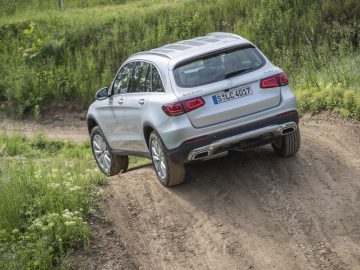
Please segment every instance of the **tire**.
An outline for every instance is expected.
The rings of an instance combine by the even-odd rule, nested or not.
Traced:
[[[168,187],[177,185],[185,181],[185,167],[183,163],[179,163],[175,162],[167,155],[165,147],[160,137],[156,132],[152,132],[149,137],[149,149],[150,153],[153,163],[154,169],[161,184]],[[161,169],[165,165],[165,171]]]
[[[116,155],[112,153],[108,144],[101,130],[97,125],[92,130],[90,134],[90,138],[92,150],[95,160],[99,168],[105,175],[110,176],[116,175],[120,172],[125,172],[128,168],[128,162],[129,164],[128,156],[124,156]],[[103,152],[100,155],[99,151]]]
[[[281,157],[289,157],[295,155],[298,151],[301,145],[300,132],[299,128],[297,127],[296,131],[295,131],[291,133],[280,137],[276,142],[272,143],[272,146],[276,154]]]

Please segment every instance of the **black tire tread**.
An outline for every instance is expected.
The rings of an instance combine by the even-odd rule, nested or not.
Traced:
[[[153,131],[150,135],[149,138],[149,145],[151,145],[151,141],[155,139],[159,141],[163,152],[165,153],[166,160],[168,167],[168,174],[167,179],[164,180],[166,181],[161,181],[159,175],[158,178],[161,184],[168,187],[174,186],[182,183],[185,179],[185,168],[184,164],[175,162],[166,154],[166,150],[162,141],[160,137],[157,133]],[[157,175],[157,173],[155,167],[154,168],[154,169]],[[149,147],[149,151],[151,151],[150,146]]]
[[[295,131],[289,134],[285,135],[280,138],[281,142],[281,147],[277,146],[277,144],[273,143],[272,146],[277,155],[281,156],[282,157],[289,157],[295,155],[298,151],[300,147],[301,144],[300,131],[298,127]]]
[[[92,147],[92,139],[95,134],[98,134],[102,136],[106,143],[109,150],[111,161],[110,172],[106,175],[108,176],[112,176],[116,175],[121,172],[126,172],[128,168],[129,160],[128,156],[124,156],[116,155],[112,153],[108,144],[99,126],[95,126],[91,131],[90,133],[91,145]],[[97,163],[100,170],[104,173],[101,168],[99,164]],[[93,153],[94,157],[96,162],[97,162],[94,152]]]

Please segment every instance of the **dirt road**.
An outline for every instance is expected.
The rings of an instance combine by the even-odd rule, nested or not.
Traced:
[[[359,125],[347,125],[304,119],[301,125],[302,137],[302,148],[295,158],[283,159],[276,157],[270,147],[262,147],[255,150],[235,153],[224,158],[189,166],[186,183],[178,187],[167,189],[157,183],[154,172],[151,167],[129,172],[113,178],[109,190],[111,196],[108,202],[107,212],[139,267],[145,269],[356,269],[360,269],[360,131]]]
[[[126,249],[128,265],[122,265],[116,262],[119,251],[116,245],[107,245],[106,239],[101,241],[106,248],[106,256],[97,262],[97,269],[135,268],[146,269],[347,269],[360,269],[360,124],[347,122],[326,116],[303,117],[300,126],[302,134],[302,145],[300,151],[295,157],[284,159],[276,157],[270,147],[263,147],[247,151],[233,153],[227,157],[203,163],[193,164],[187,168],[187,178],[185,184],[172,188],[165,188],[158,184],[154,171],[151,167],[134,170],[112,178],[108,190],[109,198],[104,208],[107,216],[112,222],[114,232],[121,237],[121,247]],[[86,139],[86,129],[81,129],[77,135]],[[97,260],[94,255],[86,265],[92,265],[91,260]]]

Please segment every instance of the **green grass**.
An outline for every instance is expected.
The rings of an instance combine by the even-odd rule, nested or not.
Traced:
[[[96,90],[109,84],[121,62],[133,53],[163,45],[170,42],[206,34],[213,31],[225,31],[237,33],[253,41],[276,64],[286,71],[304,109],[310,107],[309,94],[315,100],[319,99],[317,92],[344,90],[355,91],[355,106],[342,107],[315,106],[314,111],[324,110],[342,111],[344,115],[357,118],[360,78],[359,74],[360,64],[359,50],[360,32],[360,2],[356,0],[339,1],[335,0],[314,1],[310,0],[271,0],[267,1],[227,0],[191,0],[121,1],[109,0],[67,1],[63,0],[64,10],[58,13],[55,1],[21,0],[13,1],[3,0],[2,10],[3,14],[0,18],[0,73],[0,99],[4,100],[9,115],[19,118],[26,112],[36,112],[51,101],[69,100],[85,106],[91,102]],[[340,106],[348,102],[342,99]]]
[[[94,201],[98,195],[96,186],[107,184],[107,178],[101,174],[96,165],[88,144],[78,145],[60,141],[51,141],[42,135],[27,138],[21,135],[15,135],[11,136],[0,134],[0,269],[42,269],[67,268],[69,263],[69,255],[73,249],[81,247],[86,248],[89,244],[89,227],[86,221],[88,217],[94,210]],[[131,158],[131,166],[143,164],[146,160],[137,158]]]

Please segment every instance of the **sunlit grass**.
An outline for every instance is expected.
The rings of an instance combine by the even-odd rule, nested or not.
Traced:
[[[11,117],[20,118],[27,112],[41,111],[51,101],[72,101],[78,104],[89,104],[93,99],[95,91],[104,86],[109,86],[116,71],[124,60],[133,53],[149,49],[179,40],[191,38],[215,31],[225,31],[239,34],[251,40],[269,57],[272,62],[285,70],[304,108],[310,107],[304,96],[313,95],[313,89],[323,90],[330,85],[340,85],[345,90],[354,91],[358,96],[360,81],[359,70],[360,64],[358,35],[360,28],[358,21],[360,6],[358,0],[349,0],[340,5],[333,1],[308,1],[300,3],[296,1],[199,0],[195,1],[186,0],[120,1],[115,0],[63,1],[65,7],[61,13],[57,10],[55,1],[51,2],[34,0],[24,1],[19,0],[15,12],[10,12],[13,2],[5,2],[2,6],[4,16],[0,16],[0,99],[5,101],[5,109]],[[343,115],[356,118],[357,101],[354,108],[339,108]],[[318,106],[314,111],[319,111],[322,106]],[[325,110],[334,110],[326,105]]]
[[[139,0],[137,1],[130,1],[127,3],[116,5],[101,5],[84,8],[79,6],[71,7],[66,7],[66,5],[60,13],[57,8],[55,0],[52,8],[39,9],[33,8],[29,5],[27,9],[20,9],[14,14],[2,16],[0,18],[0,26],[8,24],[21,23],[32,21],[57,20],[63,21],[67,24],[81,24],[89,21],[90,17],[92,25],[100,22],[105,21],[111,18],[122,17],[130,17],[139,13],[152,12],[157,9],[164,8],[170,8],[183,1],[157,0],[148,1],[144,0]]]
[[[70,251],[79,247],[87,247],[89,243],[89,228],[86,222],[88,216],[94,212],[94,200],[99,196],[95,186],[107,184],[108,178],[102,175],[97,167],[88,144],[76,145],[66,142],[49,140],[43,135],[38,135],[28,139],[22,135],[9,135],[0,134],[0,269],[47,269],[65,266]],[[137,166],[144,163],[146,159],[136,158],[131,158],[130,166]]]

